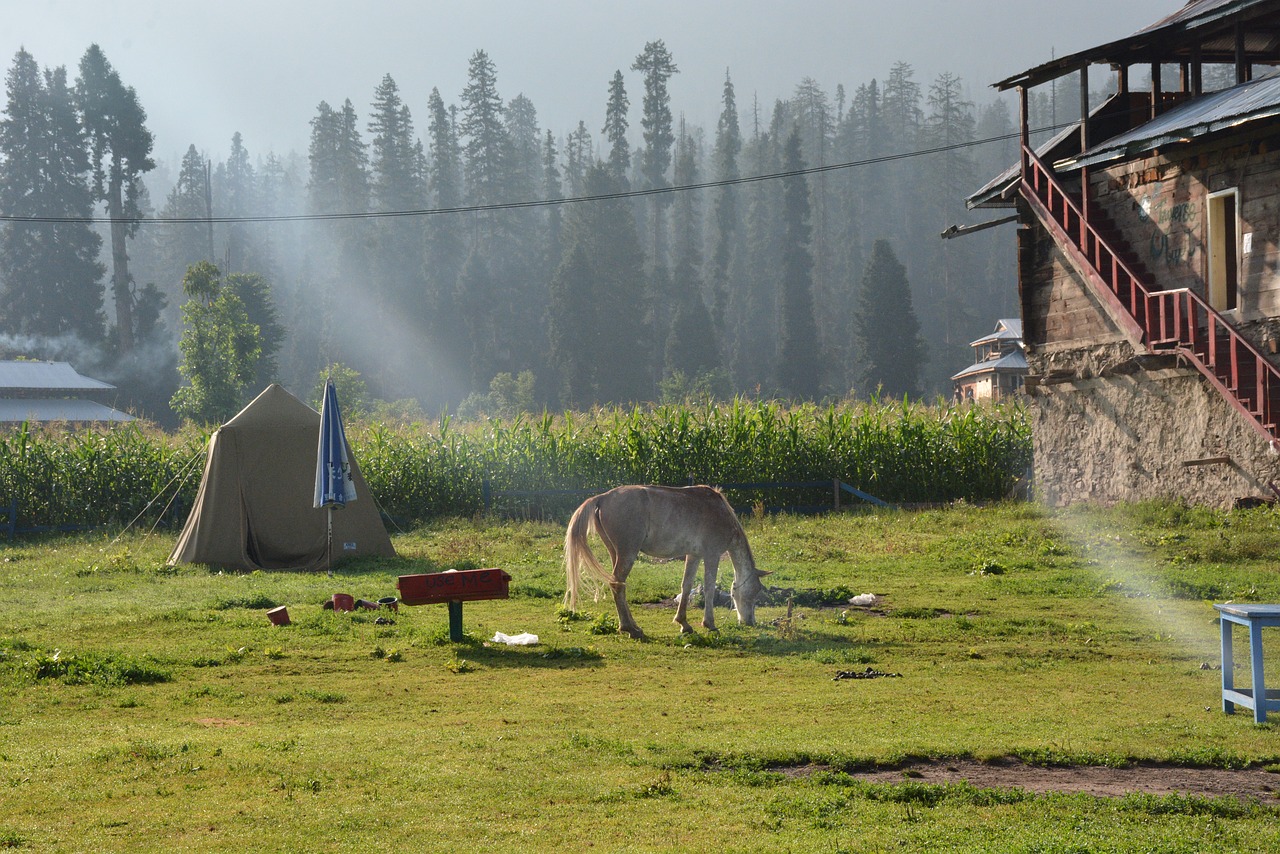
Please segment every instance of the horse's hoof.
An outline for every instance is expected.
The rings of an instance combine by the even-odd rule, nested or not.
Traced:
[[[619,630],[619,633],[635,640],[647,640],[647,637],[641,629],[637,628],[624,628]]]

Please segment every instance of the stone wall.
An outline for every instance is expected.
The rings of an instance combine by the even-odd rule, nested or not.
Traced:
[[[1193,368],[1178,366],[1174,357],[1136,358],[1124,361],[1124,347],[1100,347],[1031,358],[1032,373],[1052,377],[1069,371],[1068,364],[1075,361],[1074,378],[1039,382],[1030,393],[1036,489],[1042,499],[1054,506],[1080,502],[1114,503],[1156,498],[1181,497],[1193,503],[1225,508],[1246,497],[1275,497],[1267,482],[1280,483],[1280,459],[1260,433]]]

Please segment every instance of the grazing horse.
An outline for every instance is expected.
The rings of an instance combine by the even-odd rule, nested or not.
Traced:
[[[764,589],[760,579],[770,573],[757,570],[743,527],[721,492],[707,486],[673,487],[632,485],[619,487],[585,500],[572,515],[565,537],[566,605],[575,611],[584,565],[595,579],[611,587],[619,621],[619,631],[637,639],[645,636],[632,617],[626,601],[626,580],[640,551],[658,559],[685,558],[682,593],[674,620],[685,634],[693,631],[685,616],[700,559],[705,565],[703,627],[714,632],[714,595],[719,557],[727,551],[735,568],[731,594],[740,623],[753,626],[755,603]],[[603,567],[589,548],[586,536],[593,531],[603,540],[612,562],[612,572]]]

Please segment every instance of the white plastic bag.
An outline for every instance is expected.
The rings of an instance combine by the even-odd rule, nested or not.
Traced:
[[[496,632],[491,642],[509,645],[536,645],[539,641],[537,634],[527,633],[523,633],[512,636],[507,635],[501,632]]]

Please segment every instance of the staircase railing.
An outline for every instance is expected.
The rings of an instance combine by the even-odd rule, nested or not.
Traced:
[[[1125,261],[1123,253],[1093,227],[1083,207],[1064,188],[1044,162],[1027,146],[1023,146],[1023,176],[1020,193],[1050,230],[1101,299],[1112,308],[1112,315],[1135,342],[1151,351],[1176,351],[1194,365],[1229,402],[1245,415],[1265,438],[1280,445],[1280,371],[1219,312],[1210,306],[1200,295],[1187,289],[1158,291]]]

